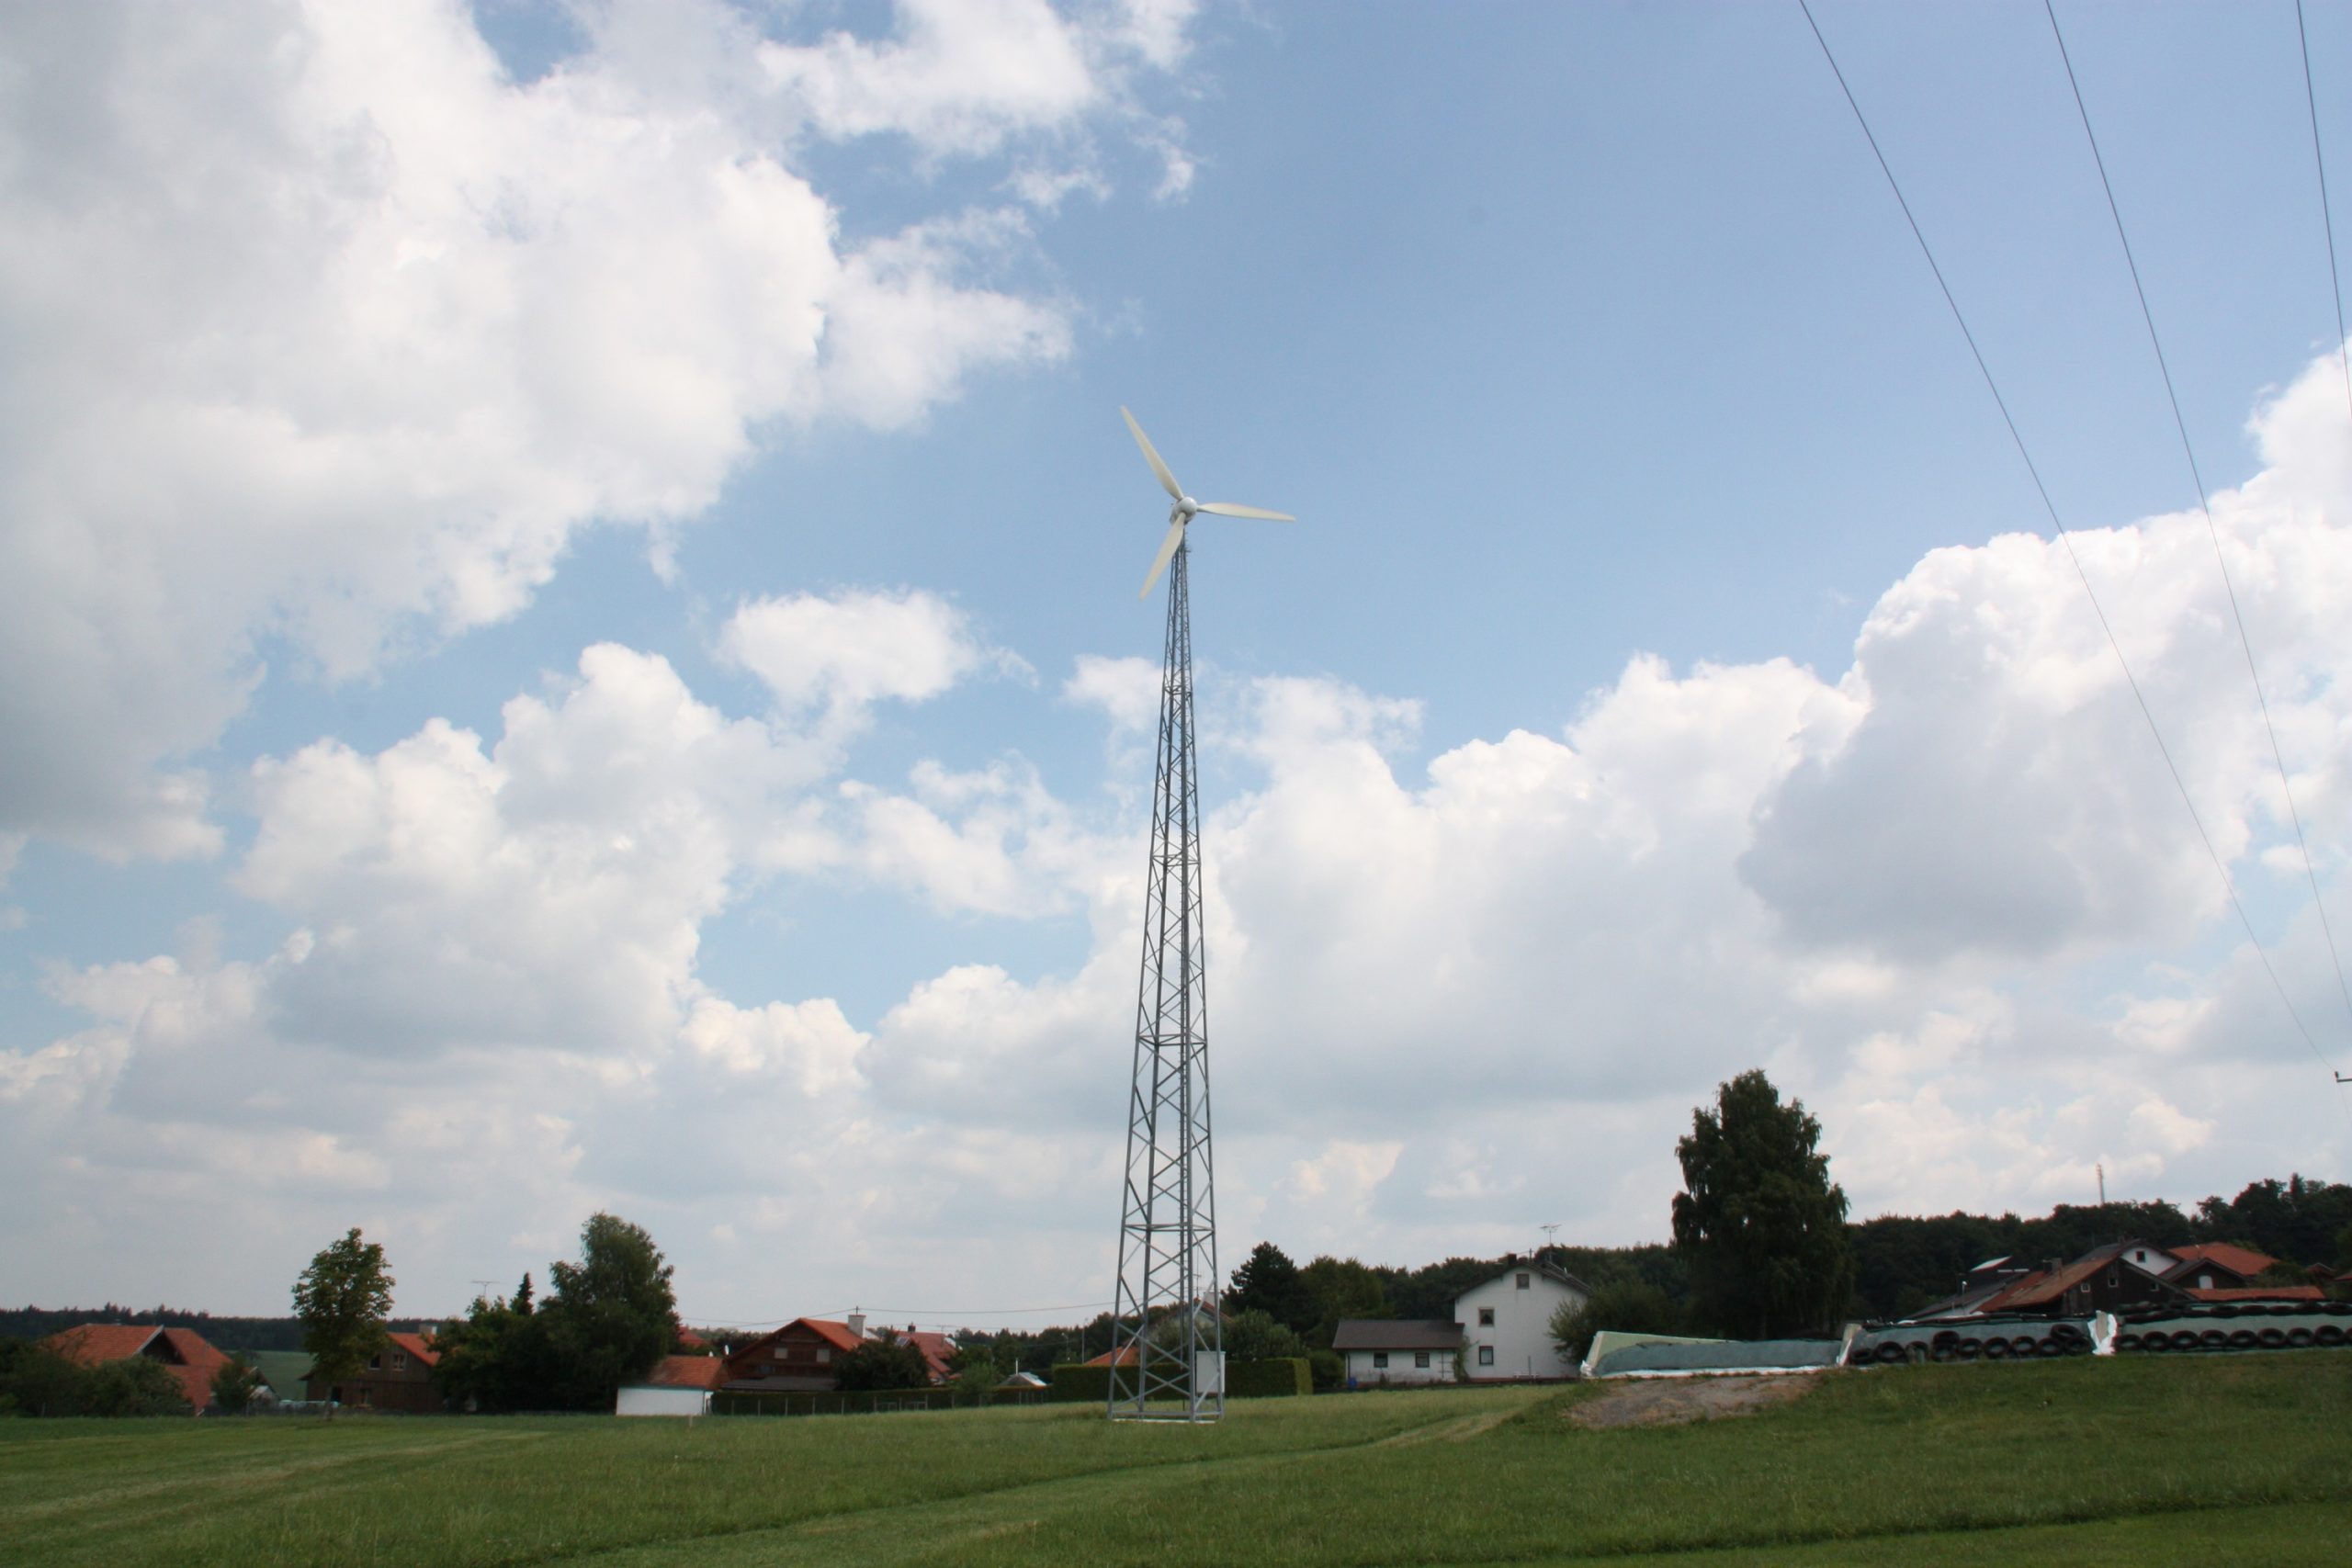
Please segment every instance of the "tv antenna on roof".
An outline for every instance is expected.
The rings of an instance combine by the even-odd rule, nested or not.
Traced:
[[[1224,1387],[1206,1048],[1205,957],[1189,614],[1187,529],[1199,513],[1291,522],[1290,514],[1229,502],[1199,502],[1184,491],[1129,412],[1121,414],[1156,478],[1172,501],[1168,528],[1137,598],[1148,595],[1165,570],[1170,581],[1153,809],[1134,1055],[1107,1413],[1113,1419],[1213,1420],[1222,1415]],[[1178,1324],[1173,1336],[1154,1333],[1170,1318]]]

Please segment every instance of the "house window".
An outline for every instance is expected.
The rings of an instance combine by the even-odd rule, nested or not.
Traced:
[[[407,1370],[408,1362],[407,1354],[403,1351],[395,1350],[392,1356],[391,1370],[395,1371],[403,1371]]]
[[[2120,1283],[2120,1266],[2111,1263],[2107,1274],[2107,1282],[2109,1287],[2117,1287]]]
[[[1478,1322],[1480,1326],[1490,1327],[1495,1325],[1495,1309],[1490,1307],[1480,1307],[1478,1311]]]
[[[368,1371],[380,1371],[382,1364],[382,1358],[380,1353],[370,1357],[368,1363]]]
[[[1531,1289],[1531,1277],[1529,1273],[1522,1271],[1516,1274],[1515,1284],[1517,1289],[1521,1290]]]
[[[815,1350],[815,1359],[820,1363],[827,1363],[830,1359],[830,1348],[820,1347]]]
[[[1389,1364],[1389,1353],[1385,1351],[1374,1351],[1373,1359],[1373,1363],[1375,1369],[1386,1369]]]
[[[2210,1274],[2203,1274],[2199,1277],[2199,1289],[2213,1289],[2213,1276]]]
[[[1479,1346],[1478,1350],[1478,1366],[1490,1367],[1495,1364],[1495,1356],[1494,1348],[1490,1346]]]
[[[1418,1370],[1428,1370],[1430,1366],[1430,1351],[1416,1351],[1415,1356],[1415,1365]]]

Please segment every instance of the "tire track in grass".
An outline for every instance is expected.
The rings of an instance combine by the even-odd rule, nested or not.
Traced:
[[[835,1513],[812,1520],[686,1536],[622,1548],[555,1554],[534,1561],[597,1565],[601,1568],[648,1568],[690,1560],[700,1568],[754,1562],[763,1565],[823,1564],[830,1568],[880,1568],[933,1562],[963,1562],[976,1548],[1033,1534],[1048,1524],[1099,1508],[1113,1492],[1122,1506],[1135,1506],[1145,1494],[1180,1490],[1211,1474],[1230,1475],[1308,1464],[1368,1450],[1434,1440],[1463,1441],[1492,1430],[1524,1408],[1519,1404],[1498,1411],[1445,1416],[1397,1433],[1312,1448],[1116,1466],[919,1503],[887,1504]],[[1021,1517],[1005,1518],[1007,1506],[1018,1504]]]

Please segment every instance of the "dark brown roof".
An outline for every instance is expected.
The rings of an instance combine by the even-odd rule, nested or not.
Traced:
[[[1463,1342],[1462,1325],[1451,1320],[1341,1320],[1337,1326],[1332,1345],[1334,1351],[1457,1349]]]
[[[2325,1293],[2316,1285],[2282,1285],[2263,1287],[2188,1289],[2187,1293],[2199,1302],[2220,1303],[2256,1301],[2321,1301],[2325,1299]]]

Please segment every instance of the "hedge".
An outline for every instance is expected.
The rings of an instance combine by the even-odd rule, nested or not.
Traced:
[[[1312,1385],[1308,1361],[1301,1357],[1250,1360],[1227,1359],[1226,1371],[1227,1394],[1232,1398],[1303,1395],[1311,1393]],[[1109,1403],[1111,1368],[1104,1365],[1058,1364],[1052,1369],[1049,1400],[1057,1403]]]

